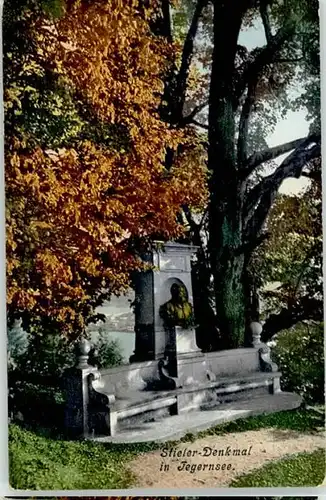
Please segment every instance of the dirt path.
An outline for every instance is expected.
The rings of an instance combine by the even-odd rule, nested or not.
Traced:
[[[134,487],[187,488],[210,487],[227,487],[235,477],[261,467],[268,462],[279,459],[285,456],[302,452],[311,452],[317,449],[325,447],[325,437],[323,433],[317,434],[303,434],[292,430],[264,429],[261,430],[227,434],[222,436],[211,436],[197,440],[193,443],[183,443],[171,449],[171,451],[163,450],[140,455],[130,463],[131,469],[137,479]]]

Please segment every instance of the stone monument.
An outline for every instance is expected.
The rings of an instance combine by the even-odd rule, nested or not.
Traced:
[[[203,354],[196,344],[196,336],[192,302],[191,257],[196,251],[196,247],[175,243],[167,243],[151,253],[146,255],[146,260],[153,268],[138,275],[135,291],[135,324],[136,342],[134,355],[130,358],[130,362],[150,360],[159,360],[159,366],[162,376],[170,387],[179,387],[197,382],[207,377],[207,371]],[[194,374],[196,365],[203,368],[202,373],[196,372],[196,378]]]
[[[163,305],[171,301],[171,289],[184,290],[186,297],[186,303],[192,306],[191,257],[196,251],[196,247],[174,243],[167,243],[159,249],[148,254],[143,259],[154,268],[140,274],[136,282],[135,291],[135,331],[136,335],[134,355],[130,358],[130,362],[160,359],[174,349],[176,354],[180,353],[201,352],[196,344],[194,324],[184,327],[180,324],[166,325],[161,313]],[[175,343],[173,337],[175,335]]]
[[[196,249],[191,246],[172,243],[168,243],[144,256],[150,267],[139,275],[135,288],[135,350],[129,364],[100,370],[89,364],[90,344],[86,341],[80,343],[80,354],[75,367],[67,373],[67,386],[66,429],[75,436],[94,437],[98,439],[129,441],[143,441],[171,437],[203,426],[203,419],[206,426],[243,416],[294,408],[300,405],[301,399],[295,395],[281,392],[278,367],[270,360],[270,349],[260,338],[262,328],[259,323],[251,323],[252,346],[224,351],[203,353],[196,344],[191,277],[191,258]],[[191,419],[182,416],[193,411]],[[175,426],[179,426],[179,432],[173,430]]]

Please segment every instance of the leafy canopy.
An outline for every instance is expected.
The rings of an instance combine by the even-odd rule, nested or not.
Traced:
[[[201,206],[205,199],[205,166],[196,161],[200,147],[193,132],[174,130],[161,120],[157,111],[163,90],[166,55],[173,49],[166,41],[151,34],[148,22],[155,12],[155,2],[149,2],[149,8],[141,9],[137,2],[116,0],[109,3],[73,1],[66,5],[63,14],[58,17],[46,13],[38,2],[28,2],[23,8],[18,5],[13,18],[7,5],[4,43],[6,144],[7,297],[9,317],[23,317],[26,328],[41,319],[56,323],[68,336],[77,336],[91,317],[96,306],[112,293],[120,293],[128,287],[130,272],[141,267],[136,243],[140,240],[176,238],[184,230],[177,221],[180,205]],[[177,152],[173,170],[165,171],[164,160],[167,147]]]

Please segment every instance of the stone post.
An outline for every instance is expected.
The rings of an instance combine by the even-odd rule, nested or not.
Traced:
[[[257,322],[253,322],[250,324],[250,328],[252,336],[252,345],[253,347],[257,347],[262,344],[261,339],[261,335],[263,328],[261,323]]]
[[[88,364],[88,357],[92,346],[86,339],[82,339],[78,345],[79,355],[75,367],[67,371],[65,375],[65,389],[66,397],[65,420],[65,427],[67,434],[73,437],[88,436],[91,430],[89,427],[89,399],[88,378],[90,374],[98,372],[97,368]]]
[[[258,352],[260,365],[262,372],[271,372],[275,373],[278,372],[278,366],[272,361],[271,356],[271,350],[269,346],[261,341],[261,334],[263,330],[262,324],[258,322],[253,322],[250,324],[250,328],[252,335],[252,347],[258,348]],[[281,392],[280,383],[280,377],[274,377],[273,380],[272,393],[277,393]]]

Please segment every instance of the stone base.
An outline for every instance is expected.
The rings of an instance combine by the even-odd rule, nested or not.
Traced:
[[[180,327],[175,327],[167,332],[168,341],[164,356],[167,362],[166,365],[167,370],[171,377],[178,379],[179,386],[192,385],[207,380],[206,373],[206,364],[204,359],[204,355],[196,343],[196,335],[194,329],[184,329]]]
[[[165,350],[165,353],[172,354],[177,357],[180,355],[201,353],[201,349],[197,346],[196,341],[196,333],[194,329],[184,329],[178,326],[166,330],[165,333],[167,342]]]
[[[196,340],[196,334],[195,329],[184,329],[180,327],[175,327],[175,335],[176,353],[177,355],[181,354],[196,353],[200,353],[201,349],[197,347]]]

